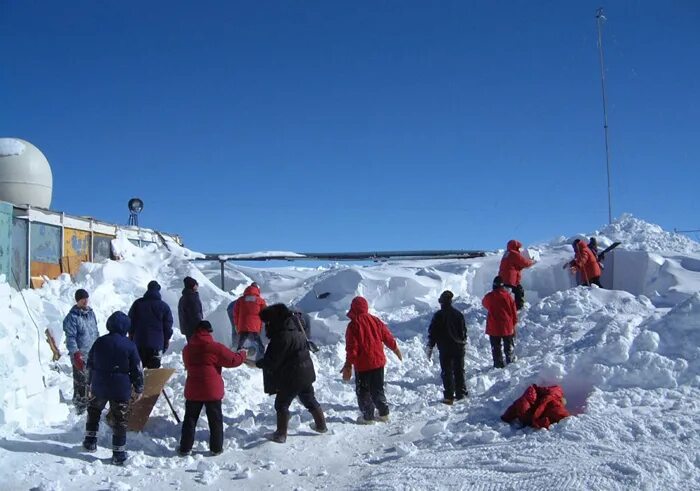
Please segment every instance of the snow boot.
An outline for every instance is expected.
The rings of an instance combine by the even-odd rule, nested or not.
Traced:
[[[380,415],[376,418],[378,422],[387,423],[389,420],[389,414],[385,414],[387,415]]]
[[[177,454],[178,456],[183,457],[190,456],[191,454],[191,450],[184,450],[182,449],[178,446],[177,450],[176,448]]]
[[[357,418],[356,422],[361,425],[371,425],[375,423],[376,421],[373,419],[367,419],[363,416],[362,415]]]
[[[82,444],[85,450],[89,452],[95,452],[97,448],[97,440],[96,433],[98,432],[87,431],[84,440]]]
[[[325,433],[328,431],[325,419],[325,416],[321,407],[320,406],[313,411],[311,411],[311,415],[312,415],[314,419],[314,423],[312,427],[313,430],[319,433]]]
[[[277,428],[275,432],[270,436],[270,440],[276,443],[284,443],[286,442],[289,419],[289,413],[286,411],[277,411],[276,415],[277,423]]]
[[[211,450],[210,453],[211,456],[214,457],[222,454],[223,452],[223,450]]]
[[[443,398],[441,402],[443,404],[448,405],[450,406],[454,404],[454,399],[452,398]]]
[[[112,461],[111,461],[113,465],[121,466],[124,465],[125,461],[126,461],[128,456],[126,451],[124,450],[114,450],[113,452]]]

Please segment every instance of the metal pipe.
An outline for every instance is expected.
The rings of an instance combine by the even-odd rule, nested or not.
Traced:
[[[612,223],[611,185],[611,175],[608,126],[607,103],[605,76],[605,69],[603,48],[602,27],[602,22],[606,19],[603,13],[603,9],[599,8],[596,12],[596,20],[598,32],[598,43],[600,64],[601,76],[602,100],[603,104],[604,126],[606,161],[607,177],[608,199],[608,211],[609,223]]]

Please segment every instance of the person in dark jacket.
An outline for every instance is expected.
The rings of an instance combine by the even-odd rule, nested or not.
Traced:
[[[131,327],[129,331],[129,338],[133,340],[137,347],[145,368],[160,368],[162,352],[167,351],[172,333],[173,318],[170,307],[161,299],[160,286],[155,280],[148,283],[146,294],[141,298],[136,300],[131,307],[128,314],[131,321]]]
[[[122,465],[126,459],[126,434],[130,400],[134,401],[140,398],[144,389],[143,371],[137,348],[126,336],[130,326],[129,316],[121,312],[115,312],[108,319],[106,325],[108,333],[95,341],[88,355],[87,365],[89,373],[91,395],[87,411],[86,432],[83,445],[86,450],[95,452],[97,444],[97,434],[102,411],[108,402],[114,421],[112,442],[113,448],[112,463]]]
[[[188,342],[194,333],[200,321],[203,321],[203,310],[198,291],[198,282],[189,276],[183,279],[184,284],[184,288],[178,304],[178,314],[181,333],[185,336]]]
[[[487,311],[486,333],[489,337],[492,350],[493,368],[503,368],[515,360],[514,352],[515,328],[517,321],[517,306],[511,294],[506,290],[504,282],[500,276],[496,276],[493,281],[492,290],[482,300],[482,304]],[[505,353],[505,364],[503,357]]]
[[[441,308],[433,317],[429,327],[427,351],[428,359],[432,358],[432,350],[437,345],[440,357],[441,374],[444,391],[444,398],[442,402],[449,405],[453,404],[455,400],[461,400],[469,394],[466,388],[464,363],[467,338],[466,323],[463,314],[452,306],[453,293],[447,289],[438,298]]]
[[[76,303],[71,309],[63,322],[63,328],[65,335],[65,341],[70,357],[73,373],[73,401],[77,414],[81,414],[85,412],[88,402],[88,373],[85,365],[86,357],[99,334],[96,318],[93,310],[88,306],[89,300],[88,292],[83,289],[78,289],[74,296]]]
[[[315,397],[313,385],[316,379],[314,367],[309,351],[307,339],[303,331],[303,327],[294,314],[283,304],[275,304],[262,310],[259,315],[265,325],[266,334],[270,340],[263,357],[256,362],[256,366],[263,369],[264,387],[266,393],[276,395],[274,406],[276,411],[277,423],[276,431],[270,436],[272,441],[283,444],[286,440],[290,415],[289,408],[293,400],[297,397],[314,418],[312,429],[320,433],[326,432],[327,428],[323,411]]]
[[[224,383],[221,375],[222,367],[233,368],[241,365],[246,359],[245,349],[237,353],[230,350],[224,345],[215,341],[212,335],[213,329],[210,322],[204,320],[199,322],[190,340],[183,350],[183,358],[187,375],[185,390],[186,407],[178,453],[182,456],[189,455],[194,442],[196,425],[203,407],[205,408],[210,431],[209,447],[212,454],[217,455],[223,451],[223,444],[224,434],[223,429],[222,400],[224,396]]]

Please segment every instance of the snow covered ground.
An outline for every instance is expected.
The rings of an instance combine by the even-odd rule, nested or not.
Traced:
[[[529,303],[520,321],[516,349],[519,360],[504,370],[493,370],[480,301],[497,271],[500,253],[472,260],[392,262],[368,266],[333,265],[319,268],[291,267],[268,269],[228,266],[226,284],[234,293],[219,291],[218,265],[204,266],[187,261],[195,255],[184,249],[137,249],[124,240],[118,243],[125,261],[84,265],[75,283],[66,276],[47,283],[41,290],[18,293],[0,280],[0,464],[3,489],[214,489],[274,487],[288,489],[700,489],[700,244],[626,215],[597,233],[600,242],[623,241],[606,273],[618,290],[575,288],[563,264],[571,255],[570,236],[528,248],[541,261],[523,275]],[[268,443],[263,436],[274,428],[273,399],[263,394],[261,372],[244,367],[225,370],[225,453],[214,458],[206,455],[206,419],[200,419],[197,450],[191,458],[174,456],[180,429],[161,400],[143,434],[128,434],[129,464],[122,469],[109,465],[111,432],[101,427],[97,455],[80,451],[85,419],[74,415],[69,404],[72,389],[68,359],[53,363],[42,332],[47,326],[61,338],[61,320],[70,307],[76,287],[88,288],[101,327],[111,311],[127,309],[152,278],[162,283],[164,300],[175,310],[185,275],[198,279],[206,317],[214,324],[216,337],[225,344],[231,341],[225,306],[252,280],[258,281],[269,303],[280,301],[297,305],[313,317],[313,338],[324,346],[315,357],[318,379],[315,388],[329,420],[330,434],[318,435],[309,430],[310,417],[296,402],[287,445]],[[359,426],[353,388],[341,381],[339,373],[344,357],[343,333],[350,299],[363,294],[400,340],[404,363],[388,354],[387,395],[393,411],[389,424]],[[423,351],[427,325],[443,289],[452,289],[468,321],[468,401],[448,408],[440,404],[441,390],[437,359],[430,364]],[[546,430],[519,429],[500,422],[499,415],[530,383],[563,385],[572,417]],[[185,375],[180,355],[185,339],[177,333],[163,364],[178,369],[166,390],[182,414]],[[313,290],[331,295],[319,300]]]

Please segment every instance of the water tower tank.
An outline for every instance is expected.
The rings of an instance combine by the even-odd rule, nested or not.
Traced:
[[[16,138],[0,138],[0,201],[5,201],[19,205],[29,205],[44,208],[50,208],[52,194],[52,173],[49,163],[41,151],[29,142]]]

